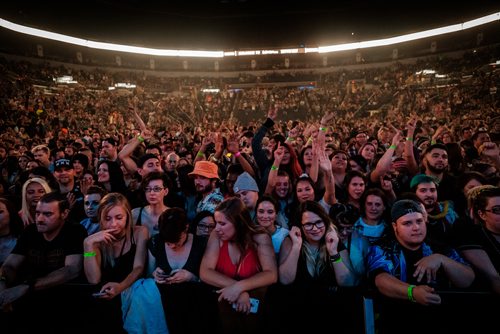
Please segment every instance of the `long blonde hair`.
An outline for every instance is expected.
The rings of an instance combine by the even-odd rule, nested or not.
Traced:
[[[35,177],[29,179],[23,184],[22,189],[22,205],[20,215],[24,225],[25,226],[35,223],[35,218],[31,216],[30,208],[27,202],[26,197],[27,187],[32,183],[36,183],[40,184],[45,191],[45,193],[49,193],[53,191],[46,180],[41,178]]]
[[[120,193],[113,192],[104,196],[99,203],[98,212],[99,221],[101,229],[104,229],[103,224],[103,217],[113,208],[117,206],[123,207],[127,214],[127,221],[125,239],[124,244],[130,239],[134,227],[133,222],[130,205],[126,197]],[[109,266],[114,266],[113,244],[109,244],[101,243],[101,249],[104,267]]]

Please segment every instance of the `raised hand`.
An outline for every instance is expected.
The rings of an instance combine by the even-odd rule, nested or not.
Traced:
[[[338,252],[337,249],[339,241],[339,237],[336,230],[332,229],[327,233],[325,237],[326,245],[328,252],[331,256]]]
[[[333,119],[335,115],[334,114],[332,111],[327,111],[323,117],[322,118],[320,122],[321,125],[323,126],[327,126],[329,122]]]
[[[267,117],[274,121],[276,119],[278,111],[278,107],[275,105],[276,106],[271,106],[268,111]]]
[[[280,165],[284,155],[284,147],[282,147],[280,142],[278,142],[276,150],[274,152],[274,164],[277,168]]]
[[[299,249],[302,245],[302,238],[300,228],[296,226],[293,226],[290,230],[289,235],[293,245],[296,245]]]

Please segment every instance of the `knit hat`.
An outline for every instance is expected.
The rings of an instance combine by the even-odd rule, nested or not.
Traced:
[[[391,217],[393,222],[395,222],[401,217],[407,214],[416,212],[420,213],[424,215],[423,209],[421,205],[415,201],[407,199],[402,199],[404,200],[399,200],[394,203],[391,210]]]
[[[89,167],[89,157],[82,153],[78,153],[74,155],[73,156],[71,160],[73,164],[75,161],[79,161],[80,163],[84,168],[84,169],[88,169]]]
[[[424,174],[416,174],[411,180],[410,185],[410,189],[412,189],[422,183],[430,183],[432,182],[436,184],[437,186],[439,183],[439,182],[435,177]]]
[[[247,172],[243,172],[243,173],[239,175],[233,187],[235,193],[237,193],[240,191],[252,191],[259,192],[259,189],[257,184],[253,177]]]

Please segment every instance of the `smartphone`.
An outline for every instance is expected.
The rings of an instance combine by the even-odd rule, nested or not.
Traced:
[[[95,292],[97,293],[93,293],[92,296],[96,298],[100,297],[105,296],[108,294],[104,292]]]
[[[258,311],[259,304],[259,300],[254,298],[250,298],[250,302],[251,306],[250,313],[257,313]]]
[[[254,298],[250,298],[250,303],[251,307],[250,309],[250,313],[254,313],[254,314],[258,312],[259,302],[259,300]],[[234,302],[232,305],[233,310],[234,309],[236,309],[236,305]]]

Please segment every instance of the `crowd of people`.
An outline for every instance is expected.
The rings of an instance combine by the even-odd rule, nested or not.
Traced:
[[[375,295],[378,330],[382,333],[399,332],[406,312],[420,312],[419,322],[410,330],[420,330],[437,319],[450,319],[473,311],[464,309],[469,296],[481,298],[482,312],[500,300],[500,107],[495,88],[499,81],[498,72],[478,73],[461,81],[458,72],[468,73],[487,57],[479,56],[455,65],[457,80],[441,86],[414,76],[418,66],[452,68],[445,60],[424,62],[325,75],[316,89],[304,91],[292,88],[249,88],[237,93],[225,88],[215,95],[200,95],[197,91],[160,98],[153,92],[163,84],[176,86],[159,78],[123,96],[98,88],[112,83],[111,74],[101,71],[74,73],[82,83],[77,87],[50,86],[51,91],[38,91],[34,81],[64,73],[64,69],[3,60],[1,69],[0,172],[0,327],[23,334],[34,323],[24,320],[27,314],[47,332],[87,331],[100,332],[163,333],[292,331],[304,323],[312,330],[324,328],[324,318],[339,317],[334,330],[347,333],[362,332],[361,297],[367,293]],[[363,76],[365,85],[354,84],[349,78]],[[455,328],[447,322],[439,322],[435,328]],[[369,117],[370,108],[381,111]],[[486,50],[491,57],[498,50]]]

